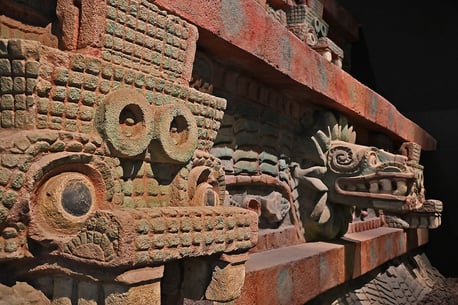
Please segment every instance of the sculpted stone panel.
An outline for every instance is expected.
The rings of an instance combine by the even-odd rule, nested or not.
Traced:
[[[385,150],[370,146],[356,144],[357,135],[352,126],[343,115],[315,107],[310,104],[297,102],[287,97],[287,93],[271,90],[251,77],[232,71],[216,61],[209,67],[211,60],[200,53],[195,64],[194,77],[207,88],[212,88],[214,94],[228,99],[227,109],[211,152],[220,159],[225,170],[227,198],[226,205],[243,207],[259,213],[260,234],[274,230],[285,232],[294,226],[297,238],[286,242],[329,240],[341,237],[347,232],[351,223],[370,216],[380,220],[374,224],[406,228],[435,228],[439,226],[443,203],[437,200],[426,200],[423,182],[423,167],[419,164],[421,147],[414,143],[402,143],[398,152]],[[207,71],[215,71],[213,77],[209,77]]]
[[[3,32],[0,41],[0,134],[2,140],[0,144],[0,248],[1,284],[11,286],[17,281],[25,281],[42,292],[37,294],[55,304],[139,304],[140,300],[151,300],[151,304],[165,304],[175,297],[178,304],[184,297],[228,302],[239,296],[244,279],[245,252],[256,244],[258,226],[257,213],[237,207],[225,207],[225,179],[221,161],[209,152],[220,126],[226,106],[226,100],[189,88],[189,84],[197,37],[195,27],[145,1],[61,1],[55,3],[56,16],[43,19],[44,27],[57,27],[65,34],[56,36],[59,47],[35,35],[32,40],[14,38],[16,32]],[[202,271],[198,282],[184,285],[197,268]],[[21,7],[14,1],[6,9],[9,16]],[[39,25],[24,25],[18,29],[28,33]],[[0,20],[1,25],[9,24],[11,18],[6,16]],[[53,38],[52,32],[43,31],[45,36]]]
[[[440,215],[442,211],[442,202],[435,200],[426,200],[423,182],[423,168],[419,163],[421,148],[414,143],[403,143],[398,154],[392,153],[381,149],[355,144],[356,134],[346,120],[341,116],[338,121],[334,115],[327,113],[319,113],[318,118],[319,125],[313,127],[316,131],[304,145],[308,155],[303,158],[300,165],[294,167],[294,175],[299,181],[299,193],[311,192],[315,195],[304,200],[302,216],[304,221],[311,224],[305,235],[312,239],[321,238],[327,239],[340,236],[346,232],[348,224],[351,220],[353,210],[374,210],[378,214],[383,214],[385,223],[390,226],[408,228],[437,228],[440,224]],[[309,199],[315,202],[310,205]]]
[[[403,143],[398,153],[356,143],[355,131],[343,115],[315,105],[313,99],[316,95],[304,96],[262,84],[251,71],[234,71],[223,59],[213,58],[197,48],[198,31],[195,26],[145,0],[64,0],[35,2],[14,0],[0,3],[0,87],[0,302],[16,303],[113,305],[132,304],[180,304],[189,299],[231,304],[241,293],[245,277],[245,263],[261,235],[271,240],[269,248],[288,246],[295,243],[336,239],[345,234],[351,222],[372,214],[386,225],[407,228],[434,228],[440,225],[442,202],[424,199],[423,168],[419,163],[421,147],[414,143]],[[322,18],[323,8],[320,1],[310,1],[300,6],[289,1],[276,1],[286,5],[274,10],[276,18],[334,63],[341,66],[342,51],[327,38],[328,26]],[[30,7],[29,18],[20,17],[24,7]],[[27,298],[13,297],[19,293],[26,294]]]

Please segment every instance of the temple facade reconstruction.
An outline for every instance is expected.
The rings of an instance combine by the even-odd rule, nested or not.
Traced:
[[[0,304],[104,305],[180,305],[185,304],[268,305],[300,305],[319,301],[335,304],[397,304],[396,299],[414,303],[419,300],[442,278],[419,248],[428,243],[428,232],[441,226],[442,201],[428,197],[420,152],[436,150],[436,140],[419,126],[405,117],[386,99],[348,74],[352,42],[358,41],[358,23],[335,0],[226,0],[204,1],[140,0],[13,0],[0,2],[0,231]]]

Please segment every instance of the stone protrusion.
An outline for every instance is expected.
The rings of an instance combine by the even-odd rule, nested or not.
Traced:
[[[218,262],[214,267],[211,280],[205,292],[205,299],[212,300],[222,302],[226,302],[231,301],[239,297],[244,283],[245,277],[245,265],[242,263],[235,263],[233,264],[225,262]]]
[[[196,120],[190,110],[184,105],[177,104],[175,105],[166,105],[156,109],[154,119],[153,142],[150,148],[151,157],[153,162],[168,163],[184,163],[190,160],[198,144],[198,132]]]
[[[77,236],[63,246],[61,250],[65,254],[80,260],[96,260],[107,266],[141,265],[163,263],[175,259],[213,254],[222,252],[229,253],[235,251],[246,251],[254,246],[257,241],[258,222],[256,213],[244,209],[231,207],[188,207],[122,210],[124,211],[97,212],[95,216],[88,219],[86,223],[86,229],[81,231]],[[121,227],[123,232],[130,232],[127,238],[121,238]],[[134,257],[123,255],[126,253],[135,253]]]
[[[112,146],[114,154],[123,157],[133,157],[145,152],[151,141],[153,136],[153,128],[154,124],[152,107],[146,100],[144,96],[140,94],[135,90],[126,88],[120,89],[111,93],[105,99],[99,110],[100,114],[100,118],[98,119],[97,126]]]

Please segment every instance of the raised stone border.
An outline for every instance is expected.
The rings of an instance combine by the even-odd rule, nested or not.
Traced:
[[[212,52],[219,53],[224,52],[225,60],[243,69],[250,65],[251,71],[273,86],[279,86],[290,94],[338,110],[368,126],[382,128],[394,137],[406,141],[419,143],[424,150],[435,150],[437,141],[419,126],[405,117],[386,99],[356,80],[352,76],[329,62],[290,32],[281,24],[264,12],[264,8],[255,1],[213,1],[210,7],[207,2],[202,0],[189,2],[166,0],[156,0],[158,5],[206,30],[199,34],[200,44]],[[223,44],[227,50],[221,50]],[[259,64],[260,59],[264,64]]]
[[[260,304],[267,305],[287,304],[292,305],[302,305],[323,293],[340,285],[364,275],[390,261],[405,254],[411,250],[427,243],[427,229],[405,231],[400,229],[381,227],[376,229],[360,232],[346,234],[340,241],[307,243],[251,254],[246,264],[246,278],[241,297],[235,301],[236,305]]]

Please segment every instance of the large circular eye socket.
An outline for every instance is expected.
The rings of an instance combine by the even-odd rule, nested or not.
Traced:
[[[188,129],[187,122],[184,116],[180,115],[176,117],[175,117],[170,124],[170,128],[169,133],[170,137],[175,144],[177,145],[181,145],[186,142],[189,133]]]
[[[119,121],[120,131],[125,138],[134,138],[142,133],[144,128],[144,116],[143,109],[139,105],[133,104],[129,104],[124,107],[121,111],[119,115]]]
[[[87,218],[96,208],[96,193],[92,181],[86,175],[76,172],[65,172],[52,177],[42,185],[38,192],[38,200],[36,209],[39,213],[39,218],[41,223],[50,225],[50,227],[59,231],[72,232],[79,229]]]

